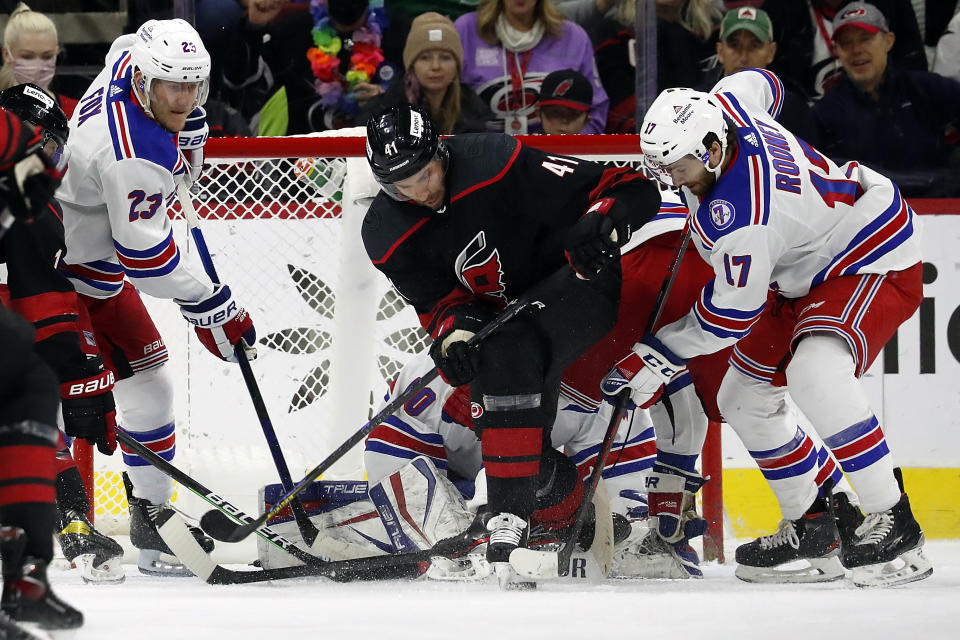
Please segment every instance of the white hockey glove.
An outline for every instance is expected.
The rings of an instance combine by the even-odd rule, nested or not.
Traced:
[[[697,514],[695,506],[695,495],[707,480],[698,475],[688,473],[660,463],[655,463],[646,480],[646,486],[648,493],[649,513],[653,527],[666,542],[674,543],[701,535],[705,532],[707,522]]]
[[[206,111],[199,106],[187,117],[184,129],[178,133],[178,146],[183,153],[186,163],[185,182],[188,189],[194,190],[201,175],[204,158],[204,147],[209,135],[209,128],[206,122]]]
[[[256,334],[251,317],[244,308],[239,306],[233,299],[229,287],[225,285],[216,285],[213,294],[203,299],[193,302],[174,300],[180,306],[183,317],[194,326],[198,338],[206,349],[221,359],[231,362],[237,362],[234,346],[242,341],[248,360],[256,359]]]
[[[619,361],[605,377],[601,383],[601,392],[607,396],[615,396],[625,387],[631,388],[631,400],[640,408],[647,408],[658,400],[665,385],[678,375],[686,371],[686,362],[674,354],[654,336],[647,334],[631,348],[631,353]]]

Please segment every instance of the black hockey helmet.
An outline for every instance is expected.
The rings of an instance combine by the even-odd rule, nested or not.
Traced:
[[[398,200],[408,200],[395,188],[394,183],[412,176],[424,168],[435,158],[439,158],[446,169],[448,155],[447,150],[437,133],[427,112],[419,107],[403,104],[385,110],[375,115],[367,122],[366,141],[366,154],[368,162],[378,183],[392,197]]]
[[[38,86],[32,83],[27,83],[11,87],[0,92],[0,107],[14,114],[22,121],[30,123],[42,129],[42,138],[44,143],[51,139],[55,141],[61,147],[66,143],[69,133],[68,120],[66,114],[53,98]]]

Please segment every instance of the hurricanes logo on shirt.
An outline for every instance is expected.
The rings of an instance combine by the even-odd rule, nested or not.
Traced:
[[[722,229],[730,225],[735,216],[735,209],[732,204],[724,200],[713,200],[709,206],[709,210],[712,222],[717,229]]]
[[[503,272],[498,250],[487,245],[484,231],[480,231],[459,254],[455,262],[456,275],[463,285],[476,294],[500,298],[506,300],[503,278]]]

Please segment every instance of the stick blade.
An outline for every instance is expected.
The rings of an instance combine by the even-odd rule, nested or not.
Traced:
[[[558,552],[541,551],[525,548],[517,548],[512,551],[509,558],[510,564],[519,575],[534,579],[555,579],[560,577],[559,566],[559,556]]]
[[[236,542],[235,534],[242,525],[220,511],[214,509],[207,512],[203,515],[200,521],[200,526],[208,535],[216,540],[223,542]]]

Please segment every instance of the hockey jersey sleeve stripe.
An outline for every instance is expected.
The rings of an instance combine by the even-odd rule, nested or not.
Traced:
[[[140,251],[126,248],[114,240],[117,256],[127,275],[133,278],[140,278],[161,277],[173,271],[180,262],[180,253],[172,237],[172,230],[166,240],[152,248]]]
[[[811,288],[818,285],[828,278],[857,273],[863,266],[877,260],[899,246],[913,234],[913,211],[902,197],[898,188],[894,185],[894,197],[889,207],[861,230],[842,251],[835,256],[832,261],[812,279]]]
[[[759,317],[764,308],[765,304],[753,310],[726,309],[715,306],[712,301],[714,280],[711,280],[703,290],[693,309],[694,314],[703,329],[719,337],[743,337]]]
[[[736,110],[733,106],[738,103],[732,93],[719,93],[714,95],[721,104],[726,115],[730,117],[738,127],[744,127],[748,125],[749,119]]]
[[[652,442],[655,451],[655,431],[653,427],[649,427],[633,438],[629,439],[625,444],[619,442],[615,442],[612,448],[612,452],[618,451],[620,447],[624,446],[629,447],[639,445],[645,445],[646,442]],[[569,450],[567,454],[576,465],[580,466],[585,461],[591,458],[595,458],[599,451],[602,444],[599,443],[585,448],[570,456]],[[613,460],[615,457],[615,453],[611,453],[607,460]]]
[[[513,165],[517,158],[522,147],[522,145],[519,140],[515,140],[516,146],[511,156],[502,169],[496,175],[489,179],[471,186],[457,194],[451,197],[450,202],[452,203],[478,190],[497,182],[504,177]]]
[[[770,86],[773,96],[773,102],[768,112],[773,118],[777,119],[781,111],[783,102],[784,91],[782,83],[777,75],[765,69],[753,69],[762,75]]]
[[[109,113],[108,122],[116,160],[126,159],[135,157],[133,149],[133,143],[129,131],[129,124],[124,106],[121,101],[116,101],[111,104]]]
[[[90,268],[94,263],[72,265],[62,263],[59,269],[68,279],[80,281],[90,287],[105,292],[118,292],[122,286],[125,275],[118,265],[112,265],[121,270],[119,273],[106,272],[97,268]]]

